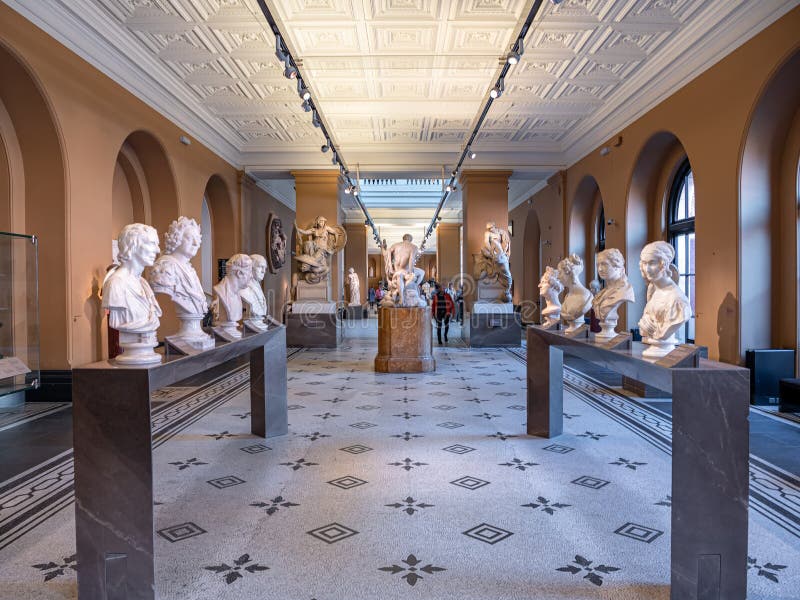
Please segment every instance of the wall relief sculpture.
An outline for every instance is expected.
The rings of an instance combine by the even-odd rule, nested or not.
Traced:
[[[276,273],[286,263],[287,237],[283,230],[281,219],[271,212],[268,219],[266,230],[267,250],[267,256],[270,273]]]

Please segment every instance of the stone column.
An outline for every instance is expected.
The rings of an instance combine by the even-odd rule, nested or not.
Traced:
[[[456,288],[459,282],[455,280],[461,271],[461,266],[460,261],[461,255],[460,250],[461,224],[457,223],[445,223],[441,222],[436,229],[437,241],[437,280],[446,286],[451,280]]]
[[[474,264],[473,255],[479,253],[483,242],[486,223],[491,220],[496,223],[497,227],[507,229],[508,221],[508,180],[513,171],[489,171],[469,170],[461,173],[460,180],[462,186],[463,232],[462,261],[464,272],[472,276]],[[465,294],[465,310],[470,311],[476,298],[475,286],[471,286],[470,294]],[[511,261],[522,259],[512,255]]]
[[[361,223],[350,223],[344,226],[348,236],[348,242],[344,252],[344,258],[345,286],[347,282],[347,275],[349,268],[353,267],[359,278],[360,286],[360,301],[362,305],[366,302],[368,281],[367,272],[367,227]],[[349,303],[350,295],[349,289],[345,287],[345,301]]]
[[[338,193],[339,181],[339,172],[335,170],[303,170],[290,173],[295,179],[296,203],[296,223],[302,228],[308,228],[317,216],[324,216],[327,220],[328,225],[341,225]],[[332,257],[331,264],[330,276],[332,295],[330,300],[339,301],[344,299],[343,282],[340,276],[341,262],[344,258],[341,252]],[[292,275],[297,272],[296,266],[292,260]],[[291,227],[287,227],[287,234],[291,231]]]

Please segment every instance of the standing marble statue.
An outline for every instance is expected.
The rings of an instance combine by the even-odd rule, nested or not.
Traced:
[[[235,254],[226,262],[226,275],[219,283],[214,286],[214,298],[213,303],[215,332],[225,339],[232,340],[242,336],[238,323],[243,317],[243,306],[240,292],[247,287],[252,277],[252,260],[247,254]]]
[[[639,265],[642,275],[648,283],[647,300],[639,326],[643,342],[650,346],[643,352],[644,356],[654,358],[662,357],[672,351],[678,341],[676,333],[692,316],[692,309],[688,299],[677,283],[677,270],[673,263],[675,252],[671,244],[663,241],[656,241],[646,245],[641,252]]]
[[[215,347],[213,338],[202,330],[202,321],[208,309],[206,297],[196,272],[190,261],[198,252],[201,242],[201,229],[195,220],[182,216],[178,220],[172,222],[165,236],[165,251],[156,261],[150,273],[150,282],[154,291],[168,295],[175,305],[180,327],[178,333],[167,337],[168,341],[186,345],[195,350],[203,350]]]
[[[348,269],[348,274],[347,278],[348,280],[350,301],[349,302],[349,306],[357,306],[361,305],[360,296],[360,283],[358,275],[352,267]]]
[[[428,305],[420,295],[419,286],[424,278],[424,269],[414,267],[421,250],[411,242],[413,238],[410,234],[404,234],[402,242],[395,243],[387,250],[387,273],[390,283],[390,288],[381,303],[381,307],[424,307]]]
[[[511,241],[507,230],[498,228],[494,222],[487,222],[484,237],[484,243],[480,250],[480,254],[476,255],[475,274],[478,281],[479,292],[478,299],[499,301],[508,303],[512,301],[511,291],[512,279],[509,263],[511,250]],[[493,285],[499,287],[498,298],[486,298],[481,295],[481,285]]]
[[[561,303],[558,295],[563,291],[564,287],[558,279],[558,271],[547,265],[538,285],[540,296],[545,299],[546,305],[541,314],[543,318],[542,323],[543,327],[550,328],[560,323],[561,309]]]
[[[242,301],[244,318],[243,323],[244,326],[254,332],[265,331],[268,327],[266,321],[268,307],[261,283],[265,276],[267,265],[267,261],[264,256],[257,254],[253,254],[249,256],[252,261],[252,274],[245,288],[240,291],[240,296]]]
[[[583,270],[583,260],[576,254],[572,254],[558,263],[558,278],[561,284],[567,289],[567,293],[562,303],[561,312],[561,318],[569,324],[566,332],[576,331],[584,322],[584,316],[592,306],[592,294],[580,281],[579,277]]]
[[[309,228],[303,229],[294,224],[297,231],[297,252],[295,257],[301,277],[308,283],[316,284],[327,279],[330,268],[330,257],[345,246],[347,239],[346,231],[341,226],[328,226],[326,217],[318,216]]]
[[[597,333],[595,337],[604,338],[612,338],[617,335],[615,330],[618,320],[618,310],[623,302],[635,302],[635,296],[633,288],[629,282],[625,270],[625,260],[620,250],[611,247],[598,253],[596,261],[598,276],[605,281],[605,287],[595,295],[592,304],[596,317],[600,320],[601,332]]]
[[[145,267],[152,266],[159,251],[159,243],[157,231],[153,227],[138,223],[134,223],[124,226],[118,237],[118,259],[121,264],[108,273],[103,284],[102,295],[102,307],[108,311],[109,325],[120,332],[119,341],[123,353],[116,357],[117,362],[125,364],[148,364],[161,362],[161,356],[153,350],[158,343],[156,333],[160,323],[161,310],[147,281],[141,276]]]

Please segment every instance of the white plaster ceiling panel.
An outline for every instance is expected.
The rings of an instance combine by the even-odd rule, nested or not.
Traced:
[[[412,20],[421,22],[438,20],[441,14],[442,6],[445,0],[368,0],[365,4],[368,18],[378,20]]]
[[[348,21],[356,17],[356,13],[354,8],[354,4],[359,4],[358,0],[281,0],[282,5],[285,17],[293,20],[302,21],[314,21],[322,19],[333,22],[337,20]]]
[[[423,55],[430,55],[435,54],[439,28],[436,24],[422,23],[410,25],[390,24],[368,24],[368,34],[370,42],[370,50],[378,54]]]
[[[513,23],[500,25],[486,22],[476,23],[449,23],[446,29],[445,40],[445,52],[463,55],[475,54],[480,55],[504,55],[506,51],[513,33]]]
[[[293,38],[300,58],[305,54],[312,55],[335,55],[359,53],[365,49],[361,47],[356,27],[349,23],[337,24],[334,28],[330,25],[310,26],[306,25],[298,26],[293,29]]]
[[[488,19],[495,20],[504,20],[508,21],[513,25],[519,19],[525,4],[525,0],[457,0],[451,3],[453,7],[453,18],[458,19],[470,19],[484,21]]]

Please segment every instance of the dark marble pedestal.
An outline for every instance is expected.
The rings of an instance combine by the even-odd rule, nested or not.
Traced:
[[[521,343],[521,327],[518,313],[509,312],[496,314],[486,313],[470,313],[466,335],[469,347],[519,347]]]
[[[217,342],[215,348],[190,356],[166,356],[161,363],[147,366],[121,366],[112,361],[93,363],[73,370],[73,418],[78,592],[80,600],[153,600],[157,597],[154,570],[153,472],[150,398],[154,391],[243,355],[250,355],[251,432],[260,437],[280,436],[288,433],[287,398],[286,330],[281,326],[262,333],[247,335],[232,343]]]
[[[348,320],[359,320],[363,319],[368,318],[368,309],[367,305],[347,305],[345,308],[345,318]]]
[[[395,373],[408,373],[429,372],[435,370],[435,361],[432,355],[432,335],[431,312],[430,307],[379,307],[378,312],[378,352],[374,361],[376,372]]]
[[[287,339],[287,345],[292,346],[311,348],[336,348],[343,339],[343,333],[340,319],[336,313],[286,313]]]
[[[528,434],[547,438],[561,435],[563,427],[563,354],[570,354],[672,393],[673,412],[672,465],[671,600],[745,600],[746,589],[749,476],[749,370],[700,359],[698,346],[682,345],[672,354],[657,360],[642,358],[645,345],[634,341],[629,348],[608,349],[590,339],[572,339],[534,326],[527,329]]]

